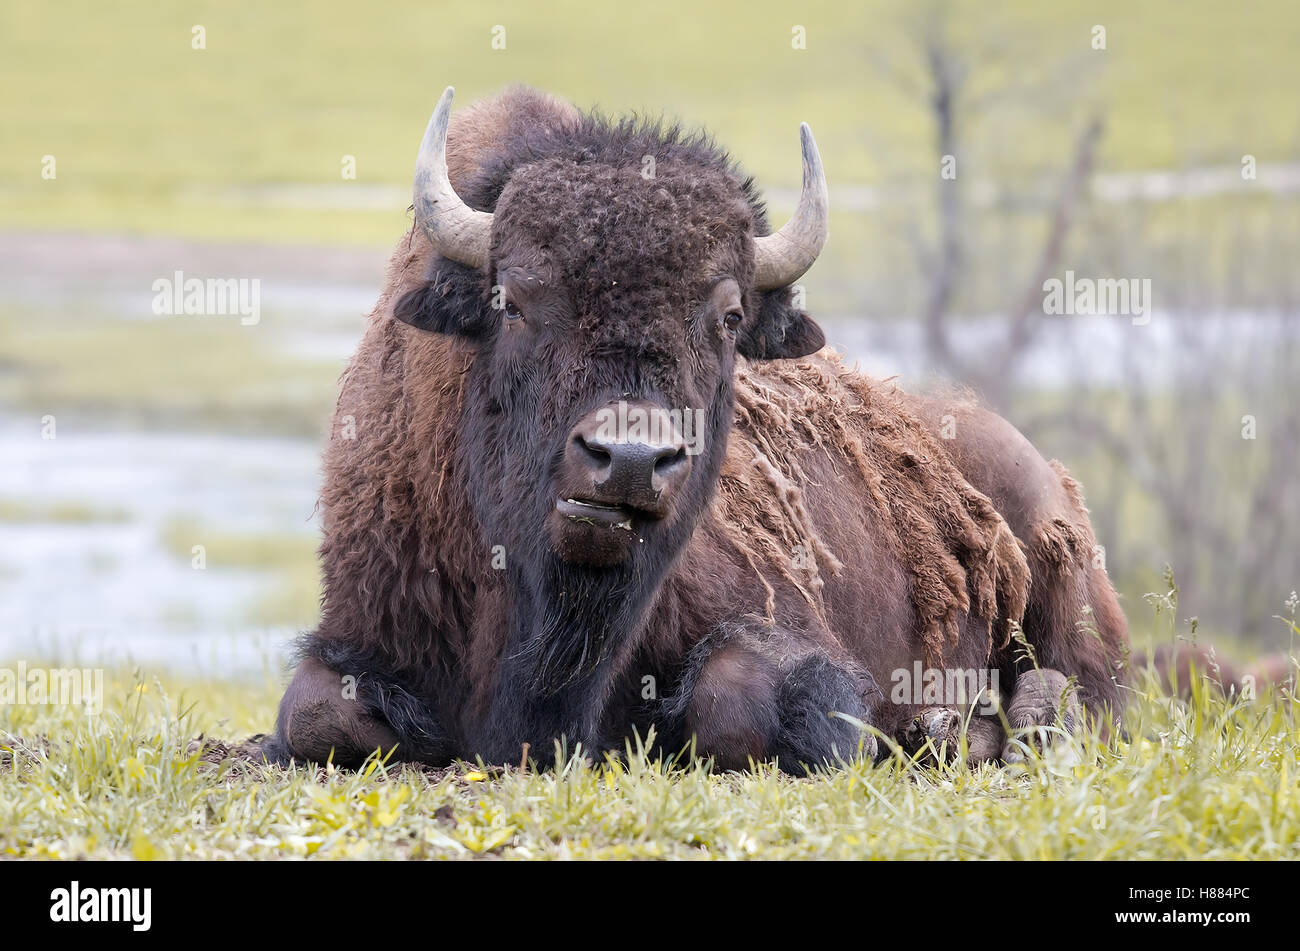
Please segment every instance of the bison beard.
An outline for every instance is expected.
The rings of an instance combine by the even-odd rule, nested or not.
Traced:
[[[964,400],[919,399],[843,367],[812,318],[794,306],[790,283],[820,247],[815,201],[773,241],[754,187],[710,141],[653,125],[588,116],[531,90],[517,89],[455,115],[447,135],[446,166],[454,192],[438,190],[440,152],[417,176],[417,222],[393,256],[386,285],[343,381],[325,462],[322,620],[304,643],[266,755],[355,765],[379,747],[404,759],[443,764],[456,756],[517,763],[524,743],[546,764],[557,740],[601,752],[651,728],[669,754],[690,745],[723,769],[774,758],[788,770],[884,750],[853,719],[900,739],[957,722],[947,711],[886,702],[880,684],[913,664],[997,670],[1011,709],[1031,724],[1077,702],[1108,724],[1117,715],[1126,626],[1104,569],[1092,565],[1092,532],[1076,485],[1005,422]],[[663,409],[705,407],[703,450],[648,496],[612,476],[620,447],[586,443],[583,420],[622,398]],[[1007,755],[1000,721],[990,717],[972,726],[972,759]],[[1017,623],[1048,671],[1015,694],[1026,664],[1010,640]],[[588,510],[632,527],[602,530],[556,512],[577,491]],[[656,457],[636,471],[653,485],[672,448],[653,447]],[[805,132],[805,194],[820,165]],[[1056,706],[1042,695],[1074,683],[1078,694]],[[957,414],[957,439],[939,438],[945,415]],[[581,548],[594,537],[606,548],[589,558]],[[644,156],[655,157],[655,177],[642,176]],[[438,113],[425,141],[439,145]]]

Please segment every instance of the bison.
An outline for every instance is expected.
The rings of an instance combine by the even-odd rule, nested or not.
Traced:
[[[1180,642],[1155,646],[1150,656],[1144,651],[1133,651],[1128,664],[1134,673],[1154,669],[1156,686],[1170,694],[1187,699],[1193,696],[1193,686],[1198,680],[1214,692],[1232,698],[1243,696],[1251,698],[1257,694],[1271,694],[1280,699],[1293,696],[1296,670],[1294,663],[1286,653],[1272,653],[1240,667],[1218,652],[1209,644]]]
[[[946,730],[973,712],[971,759],[996,759],[1009,752],[999,712],[957,699],[898,692],[898,675],[916,669],[990,672],[1017,726],[1050,723],[1058,711],[1046,692],[1111,726],[1119,714],[1127,627],[1096,547],[1078,485],[1004,420],[970,401],[917,397],[842,364],[793,284],[813,264],[827,236],[828,191],[812,132],[802,126],[803,191],[790,221],[773,233],[755,185],[709,137],[657,122],[592,115],[531,89],[516,88],[452,116],[450,87],[434,111],[416,161],[413,227],[400,243],[358,350],[344,373],[323,469],[323,615],[307,636],[265,752],[270,759],[358,763],[379,748],[403,760],[440,764],[456,758],[549,764],[556,750],[615,751],[637,733],[671,754],[689,748],[721,770],[769,760],[789,770],[885,754],[890,740],[931,722]]]

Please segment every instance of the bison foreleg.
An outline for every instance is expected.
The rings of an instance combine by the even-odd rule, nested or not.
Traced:
[[[882,695],[868,672],[848,662],[839,661],[791,634],[773,630],[750,631],[738,624],[699,643],[692,652],[683,681],[683,689],[672,705],[683,715],[685,735],[695,737],[697,755],[712,759],[716,769],[745,769],[751,761],[776,760],[786,772],[801,773],[807,767],[833,764],[862,756],[874,760],[877,750],[876,739],[856,725],[873,723],[873,706]]]
[[[858,725],[871,726],[876,718],[871,706],[880,693],[871,675],[855,665],[840,664],[817,650],[798,661],[785,674],[778,694],[780,731],[773,754],[786,771],[793,772],[800,766],[833,765],[859,757],[874,761],[878,752],[877,739]]]
[[[387,678],[357,658],[329,657],[330,664],[311,653],[303,658],[280,704],[275,733],[262,746],[267,759],[284,764],[294,760],[321,763],[328,761],[354,769],[377,751],[384,755],[392,753],[396,759],[441,764],[451,759],[451,742],[429,706],[396,681]]]

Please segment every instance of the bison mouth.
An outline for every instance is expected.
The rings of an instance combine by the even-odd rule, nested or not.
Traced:
[[[573,522],[590,524],[596,526],[633,532],[637,518],[643,520],[658,518],[653,513],[625,505],[614,505],[591,500],[571,498],[563,498],[556,501],[556,513]]]
[[[632,506],[574,497],[562,497],[556,500],[551,534],[558,554],[563,561],[597,566],[618,564],[627,560],[635,548],[644,543],[643,531],[648,524],[660,521],[660,514]]]

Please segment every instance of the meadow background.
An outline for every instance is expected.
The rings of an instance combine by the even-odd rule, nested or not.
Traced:
[[[120,705],[150,689],[199,699],[197,729],[229,738],[269,727],[289,638],[315,621],[318,457],[338,378],[377,293],[388,253],[407,227],[412,159],[441,88],[454,83],[460,106],[519,81],[612,113],[638,110],[709,128],[763,186],[780,221],[798,193],[797,123],[813,125],[832,187],[831,242],[802,284],[831,341],[871,372],[922,388],[946,379],[972,388],[1081,478],[1138,644],[1194,636],[1239,659],[1292,647],[1285,600],[1300,583],[1300,402],[1296,380],[1300,261],[1300,8],[1284,0],[1108,2],[702,4],[470,3],[44,3],[8,0],[0,13],[0,663],[105,663]],[[1151,279],[1155,312],[1145,326],[1121,317],[1046,317],[1040,282],[1069,270],[1081,276]],[[154,316],[152,282],[181,270],[186,276],[260,279],[262,320]],[[121,851],[158,839],[127,814],[93,844],[55,848]],[[1295,727],[1273,735],[1261,789],[1286,787]],[[87,764],[120,792],[127,759],[161,770],[169,740],[155,730],[151,755]],[[52,734],[71,727],[18,709],[0,709],[0,729]],[[1167,564],[1181,589],[1174,617],[1158,615],[1143,595],[1164,591]],[[20,854],[39,854],[40,831],[11,839]],[[1260,839],[1286,852],[1294,838],[1271,827]],[[940,179],[942,155],[956,155],[957,179]],[[979,786],[975,815],[998,801]],[[746,854],[742,821],[728,847]],[[206,568],[192,568],[194,545],[205,548]]]

